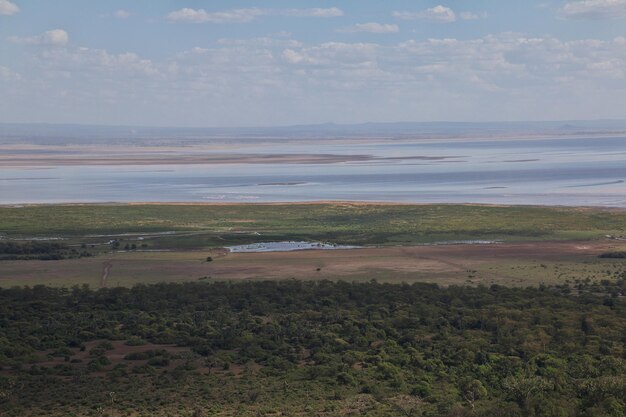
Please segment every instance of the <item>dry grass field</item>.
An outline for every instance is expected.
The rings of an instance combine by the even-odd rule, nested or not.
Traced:
[[[31,285],[43,284],[57,286],[88,285],[93,288],[104,286],[130,286],[140,283],[222,280],[296,279],[307,280],[325,279],[359,281],[375,279],[382,282],[433,282],[443,285],[489,285],[494,284],[520,286],[547,284],[559,284],[588,278],[592,280],[608,279],[626,267],[626,259],[599,259],[598,255],[604,252],[624,250],[625,244],[609,240],[567,242],[559,241],[516,243],[440,245],[426,246],[371,247],[343,250],[311,250],[287,252],[247,253],[230,253],[222,249],[152,252],[113,252],[87,258],[52,261],[5,261],[0,264],[0,286]],[[211,256],[213,261],[207,263],[206,256]]]

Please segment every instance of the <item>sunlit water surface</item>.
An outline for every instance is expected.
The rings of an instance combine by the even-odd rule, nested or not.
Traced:
[[[292,143],[246,147],[244,152],[260,154],[304,154],[372,155],[374,160],[324,164],[243,164],[120,166],[58,166],[30,168],[0,167],[0,204],[79,202],[294,202],[324,200],[346,200],[433,203],[477,203],[626,206],[626,137],[602,138],[498,140],[381,141],[377,143],[339,144]]]

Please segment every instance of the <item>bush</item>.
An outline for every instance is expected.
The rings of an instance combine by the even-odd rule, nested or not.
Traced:
[[[618,251],[614,252],[607,252],[603,253],[598,256],[600,258],[618,259],[622,259],[626,258],[626,252],[621,251]]]

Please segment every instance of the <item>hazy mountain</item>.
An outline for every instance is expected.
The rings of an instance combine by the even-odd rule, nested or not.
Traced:
[[[486,137],[484,138],[547,135],[580,135],[621,133],[626,132],[626,120],[597,120],[593,121],[495,122],[409,122],[387,123],[339,124],[334,123],[268,127],[223,128],[215,127],[193,127],[106,126],[62,124],[32,124],[0,123],[0,143],[22,143],[55,144],[78,143],[183,143],[194,143],[206,141],[262,140],[260,139],[287,140],[318,138],[344,138],[348,139],[365,138],[387,138],[392,139],[415,138]]]

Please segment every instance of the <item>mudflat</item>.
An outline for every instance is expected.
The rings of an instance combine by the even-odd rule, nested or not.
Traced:
[[[329,200],[406,202],[411,203],[452,203],[517,204],[626,207],[626,172],[622,137],[555,137],[489,140],[485,138],[443,138],[428,140],[411,137],[356,141],[339,138],[322,140],[308,139],[278,141],[265,138],[245,140],[235,138],[184,140],[176,142],[113,141],[107,145],[77,139],[70,142],[59,140],[56,144],[0,143],[0,179],[3,187],[0,204],[138,202],[164,201],[285,202]],[[77,190],[90,190],[87,195]]]

